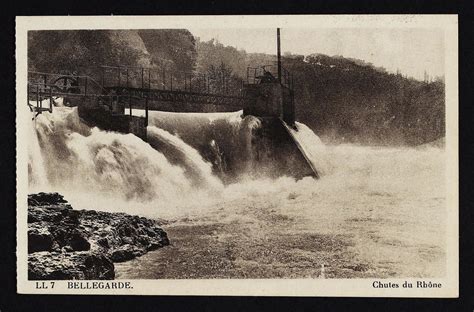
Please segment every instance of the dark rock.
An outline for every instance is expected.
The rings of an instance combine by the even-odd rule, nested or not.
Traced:
[[[64,246],[63,248],[65,252],[73,252],[74,250],[71,246],[67,245],[68,246]]]
[[[133,244],[134,242],[132,238],[130,237],[122,237],[121,242],[122,240],[122,244]]]
[[[154,241],[152,242],[147,246],[147,250],[150,251],[155,250],[161,247],[163,247],[163,243]]]
[[[107,249],[110,247],[108,242],[107,238],[104,237],[99,239],[98,238],[97,243],[98,245]]]
[[[32,214],[28,214],[27,223],[32,223],[40,221],[37,217],[36,215]]]
[[[159,227],[157,221],[136,216],[131,216],[124,213],[111,213],[99,211],[83,210],[74,210],[59,193],[40,193],[28,195],[28,225],[29,279],[103,279],[114,278],[113,263],[126,261],[142,255],[148,251],[168,245],[169,241],[166,232]]]
[[[31,206],[37,207],[35,206],[40,206],[40,204],[36,199],[32,198],[29,197],[32,195],[29,195],[28,198],[28,206],[32,207]]]
[[[104,255],[86,252],[66,253],[54,253],[40,252],[38,253],[30,254],[28,258],[28,278],[32,280],[48,280],[81,279],[112,279],[115,277],[114,266],[111,260]]]
[[[39,192],[41,193],[33,194],[29,194],[28,197],[28,206],[40,206],[51,205],[66,204],[67,202],[68,201],[64,200],[63,196],[57,193],[47,193]]]
[[[155,227],[156,238],[157,237],[158,237],[163,245],[164,246],[166,246],[170,244],[168,237],[167,238],[167,233],[160,228]]]
[[[128,244],[121,247],[122,248],[113,251],[111,255],[111,257],[112,261],[117,262],[122,262],[130,260],[134,258],[135,258],[135,256],[132,249],[130,247]]]
[[[80,233],[76,232],[77,233],[72,233],[69,238],[69,244],[74,251],[86,251],[90,249],[90,244],[86,238],[82,235]]]
[[[51,214],[49,218],[45,219],[49,221],[50,221],[54,223],[58,223],[62,221],[65,218],[62,212],[59,213]]]
[[[71,214],[66,216],[65,216],[62,221],[62,222],[74,225],[76,225],[80,224],[80,223],[79,219],[77,215],[73,215]]]
[[[31,253],[41,251],[51,251],[53,246],[53,237],[50,232],[46,229],[30,228],[28,232],[28,253]]]
[[[145,250],[141,249],[135,249],[137,250],[133,250],[133,252],[132,252],[134,256],[134,257],[138,257],[142,255],[146,252],[146,248]]]
[[[156,235],[155,230],[151,228],[146,228],[146,231],[147,235],[151,237],[155,237]]]
[[[136,232],[135,228],[131,227],[129,224],[125,223],[126,224],[121,224],[118,228],[118,232],[121,236],[130,237],[136,234]]]
[[[90,216],[94,216],[98,215],[98,212],[94,210],[81,210],[80,212],[84,213],[85,214]]]
[[[148,246],[150,243],[150,238],[144,235],[140,235],[137,239],[137,242],[144,246]]]
[[[115,276],[114,267],[113,263],[110,258],[103,255],[97,255],[93,254],[85,259],[85,275],[86,279],[113,279]]]

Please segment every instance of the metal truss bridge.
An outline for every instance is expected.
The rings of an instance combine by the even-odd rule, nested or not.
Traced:
[[[240,79],[223,70],[214,70],[206,74],[172,71],[154,68],[115,66],[102,66],[84,70],[85,74],[80,74],[76,72],[52,73],[28,71],[28,105],[38,113],[45,111],[53,111],[53,98],[60,97],[66,98],[66,103],[87,98],[95,99],[100,104],[112,106],[115,102],[127,108],[181,112],[231,111],[235,111],[243,108],[247,99],[244,90],[245,85],[257,84],[268,79],[275,79],[275,65],[269,65],[253,68],[247,68],[247,79]],[[293,80],[289,73],[283,69],[281,84],[292,90]]]

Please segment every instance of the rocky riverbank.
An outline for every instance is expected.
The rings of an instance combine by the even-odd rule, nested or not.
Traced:
[[[28,195],[28,278],[34,280],[61,279],[114,279],[115,275],[113,263],[126,261],[142,255],[149,251],[168,245],[169,241],[166,234],[156,221],[137,216],[133,216],[122,213],[110,213],[91,210],[74,210],[68,202],[59,193],[40,193]]]

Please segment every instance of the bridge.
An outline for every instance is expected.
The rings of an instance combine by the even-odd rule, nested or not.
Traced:
[[[119,66],[104,66],[88,69],[87,74],[69,73],[49,73],[32,71],[28,71],[28,105],[37,115],[46,112],[52,112],[57,98],[62,97],[65,106],[77,106],[79,115],[85,122],[103,129],[125,133],[132,133],[145,140],[147,136],[148,111],[191,112],[230,112],[243,110],[244,115],[252,115],[260,118],[263,126],[257,135],[260,146],[272,146],[272,152],[268,156],[268,151],[262,148],[259,154],[261,158],[278,165],[278,171],[301,177],[309,175],[318,177],[318,173],[293,137],[288,127],[295,127],[295,112],[293,84],[293,77],[285,68],[280,68],[280,80],[278,76],[278,69],[275,64],[256,67],[248,67],[245,79],[240,79],[222,74],[207,75],[195,73],[169,72],[153,68],[143,68]],[[145,111],[145,116],[137,116],[132,113],[137,110]],[[288,165],[289,158],[293,164]]]
[[[48,109],[39,106],[40,99],[50,99],[54,97],[79,98],[93,98],[100,99],[103,103],[119,102],[129,109],[142,109],[177,112],[199,112],[232,111],[243,109],[248,96],[244,91],[251,85],[255,85],[261,82],[276,82],[275,71],[276,65],[266,65],[261,67],[247,68],[247,79],[241,79],[219,71],[212,74],[206,74],[170,71],[164,69],[118,66],[103,66],[86,70],[89,75],[84,75],[68,73],[51,73],[28,71],[28,97],[39,103],[36,109],[40,112]],[[292,92],[292,76],[283,68],[282,85]]]
[[[150,110],[177,112],[230,112],[243,110],[243,114],[258,117],[262,122],[262,126],[254,136],[258,138],[256,147],[262,161],[267,160],[278,165],[278,172],[300,177],[309,175],[318,177],[318,173],[305,153],[292,135],[289,128],[297,129],[295,122],[294,83],[292,75],[281,66],[280,56],[278,52],[278,64],[247,68],[246,77],[242,79],[222,71],[211,71],[207,74],[173,71],[157,68],[117,66],[103,66],[85,69],[83,73],[73,72],[49,73],[32,71],[28,71],[28,106],[37,115],[46,112],[52,112],[56,98],[62,97],[65,106],[78,106],[79,116],[87,123],[105,130],[127,133],[132,133],[146,141],[147,137],[148,116]],[[137,109],[145,111],[145,116],[137,116],[132,113]]]
[[[318,178],[318,173],[299,145],[292,136],[288,127],[295,127],[295,113],[293,76],[284,68],[280,68],[278,77],[278,69],[275,64],[256,67],[248,67],[245,79],[240,79],[222,74],[207,75],[196,73],[170,72],[153,68],[143,68],[119,66],[104,66],[88,69],[87,74],[71,73],[49,73],[32,71],[28,71],[28,106],[37,115],[46,112],[53,112],[56,98],[61,97],[65,106],[77,106],[79,115],[86,123],[107,130],[134,134],[143,139],[147,139],[148,112],[153,110],[175,112],[231,112],[243,110],[244,115],[254,115],[262,121],[262,127],[256,135],[258,139],[257,148],[262,161],[271,162],[278,167],[277,171],[300,177],[310,175]],[[137,116],[132,113],[137,110],[145,111],[145,116]],[[272,146],[271,154],[265,146]]]
[[[211,74],[166,71],[165,69],[118,66],[103,66],[85,69],[86,74],[70,73],[52,73],[28,71],[28,106],[38,114],[47,111],[52,112],[55,98],[62,97],[66,106],[78,106],[80,116],[92,121],[105,113],[104,119],[117,120],[119,124],[123,123],[126,110],[130,117],[128,122],[137,123],[146,127],[148,123],[148,114],[150,110],[177,112],[229,112],[243,110],[244,114],[265,117],[280,117],[290,126],[294,126],[294,102],[293,79],[290,73],[282,67],[279,71],[281,78],[276,77],[278,70],[276,64],[257,67],[248,67],[245,80],[238,78],[222,71],[216,71]],[[145,110],[144,121],[134,117],[132,112],[137,109]],[[122,131],[122,125],[115,128],[110,124],[110,130]],[[141,137],[145,138],[143,133],[135,133]]]

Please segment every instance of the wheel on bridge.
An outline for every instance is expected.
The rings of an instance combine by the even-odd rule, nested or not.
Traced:
[[[76,94],[80,93],[79,81],[79,77],[69,76],[68,76],[64,75],[66,76],[61,76],[55,79],[52,84],[53,90],[57,92],[64,93],[69,93]]]
[[[63,97],[63,104],[66,106],[74,106],[74,95],[80,95],[81,91],[79,84],[79,77],[68,75],[63,75],[53,80],[51,86],[52,90],[52,94],[54,94],[57,96]]]

